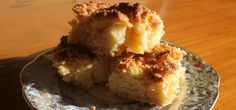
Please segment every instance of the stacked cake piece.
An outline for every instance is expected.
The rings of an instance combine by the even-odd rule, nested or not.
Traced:
[[[179,92],[180,86],[180,81],[184,74],[185,68],[181,66],[181,61],[185,53],[181,50],[175,47],[170,46],[166,43],[160,43],[160,39],[164,34],[163,27],[163,22],[159,16],[153,11],[136,3],[137,4],[121,3],[113,5],[102,3],[87,2],[89,3],[79,4],[72,8],[76,15],[76,18],[70,22],[72,29],[68,36],[61,37],[61,42],[53,51],[53,59],[54,67],[58,69],[58,72],[64,81],[80,86],[86,89],[96,85],[94,84],[105,82],[113,93],[119,96],[128,98],[133,100],[164,106],[173,102]]]

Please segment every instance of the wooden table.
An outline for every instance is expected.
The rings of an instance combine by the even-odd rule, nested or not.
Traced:
[[[229,110],[236,109],[236,39],[236,0],[156,0],[145,0],[141,1],[137,1],[150,8],[157,11],[161,16],[164,21],[166,34],[163,38],[164,39],[177,44],[195,53],[205,61],[216,69],[221,78],[220,91],[220,97],[214,109]],[[28,109],[21,96],[19,80],[19,70],[28,60],[26,56],[44,49],[55,46],[58,42],[61,36],[67,34],[70,29],[68,22],[74,16],[71,10],[73,5],[82,1],[68,0],[0,0],[0,11],[1,15],[0,20],[0,34],[1,32],[0,41],[0,77],[1,75],[0,81],[1,93],[0,109],[6,107],[14,109]],[[112,2],[112,0],[108,0],[107,2]]]

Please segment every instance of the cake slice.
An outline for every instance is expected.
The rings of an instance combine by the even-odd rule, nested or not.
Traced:
[[[155,45],[159,43],[161,38],[164,34],[163,26],[163,22],[159,16],[153,11],[145,7],[144,7],[137,3],[133,4],[125,3],[121,3],[113,5],[103,3],[87,2],[89,3],[77,4],[73,9],[76,15],[76,19],[75,19],[70,22],[72,29],[69,35],[69,43],[77,45],[82,45],[86,47],[90,50],[96,55],[117,56],[124,52],[131,52],[139,54],[143,54],[145,52],[149,52],[153,49]]]
[[[87,88],[92,87],[95,83],[99,83],[106,82],[110,73],[110,68],[107,68],[110,64],[111,59],[107,57],[103,56],[97,56],[86,50],[88,49],[85,48],[80,46],[80,47],[73,45],[68,44],[67,41],[67,37],[62,37],[61,39],[61,43],[53,50],[52,57],[53,65],[58,71],[58,73],[62,78],[65,82],[72,83],[72,84],[81,86],[85,88]]]
[[[180,91],[181,86],[180,81],[184,78],[185,68],[181,66],[181,61],[185,52],[177,48],[169,46],[168,44],[162,43],[155,47],[152,52],[143,54],[139,54],[127,53],[121,55],[115,58],[112,65],[112,73],[109,77],[109,89],[116,94],[123,97],[138,101],[144,102],[161,106],[165,106],[172,103]]]

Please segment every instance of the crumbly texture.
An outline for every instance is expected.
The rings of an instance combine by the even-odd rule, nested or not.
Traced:
[[[86,50],[88,49],[85,48],[80,46],[80,47],[72,45],[67,44],[67,37],[62,37],[61,39],[61,43],[53,50],[52,57],[53,65],[58,71],[58,73],[62,78],[65,82],[72,83],[72,84],[81,86],[85,88],[87,88],[92,87],[95,83],[99,83],[106,82],[110,73],[110,69],[106,67],[111,64],[110,63],[110,58],[105,57],[101,56],[97,56]]]
[[[103,3],[87,2],[89,3],[79,4],[74,7],[73,10],[76,14],[76,18],[70,22],[72,29],[69,35],[69,43],[73,44],[77,44],[85,46],[89,49],[94,53],[98,55],[114,56],[118,56],[124,52],[130,52],[140,54],[151,51],[155,45],[157,45],[164,34],[163,27],[164,29],[163,23],[160,17],[153,11],[143,6],[138,3],[133,4],[125,3],[121,3],[113,5]]]
[[[168,44],[160,44],[154,48],[152,52],[143,54],[139,54],[127,53],[121,55],[114,59],[112,67],[112,73],[109,77],[109,87],[111,91],[120,96],[129,98],[135,100],[157,105],[164,106],[171,104],[176,97],[179,92],[180,86],[181,88],[180,81],[184,76],[185,68],[181,66],[181,61],[185,53],[181,50],[177,48],[169,46]]]
[[[61,43],[53,50],[52,57],[53,65],[58,71],[58,73],[64,81],[87,88],[92,87],[95,83],[99,83],[108,81],[109,90],[111,91],[119,96],[142,102],[163,106],[171,104],[178,94],[181,87],[181,79],[184,79],[185,68],[181,66],[181,61],[185,53],[185,52],[175,47],[170,46],[165,43],[160,43],[160,39],[164,35],[163,22],[159,16],[153,11],[137,3],[133,4],[127,3],[121,3],[112,5],[99,2],[86,2],[88,3],[78,4],[72,8],[76,15],[76,18],[69,23],[72,27],[68,37],[61,37]]]

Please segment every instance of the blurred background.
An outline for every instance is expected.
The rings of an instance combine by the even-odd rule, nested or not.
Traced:
[[[236,94],[236,73],[235,75],[236,67],[236,54],[235,50],[236,36],[236,0],[136,0],[138,1],[130,0],[98,0],[100,1],[110,3],[116,3],[124,1],[127,2],[138,2],[159,13],[164,22],[165,28],[164,27],[166,33],[163,39],[181,46],[200,56],[205,62],[213,66],[221,76],[220,98],[214,109],[227,110],[236,109],[236,97],[233,95]],[[1,15],[0,20],[0,66],[1,72],[0,86],[2,92],[0,96],[0,109],[6,107],[15,108],[19,108],[19,110],[28,109],[21,96],[20,86],[18,77],[19,73],[13,73],[20,70],[20,67],[29,60],[22,60],[22,58],[26,58],[27,56],[45,49],[56,46],[61,36],[68,34],[70,27],[68,23],[74,16],[72,8],[75,4],[85,2],[81,0],[0,0],[0,11]],[[14,68],[18,68],[13,71],[12,63],[15,64]],[[4,85],[11,81],[10,85]]]

